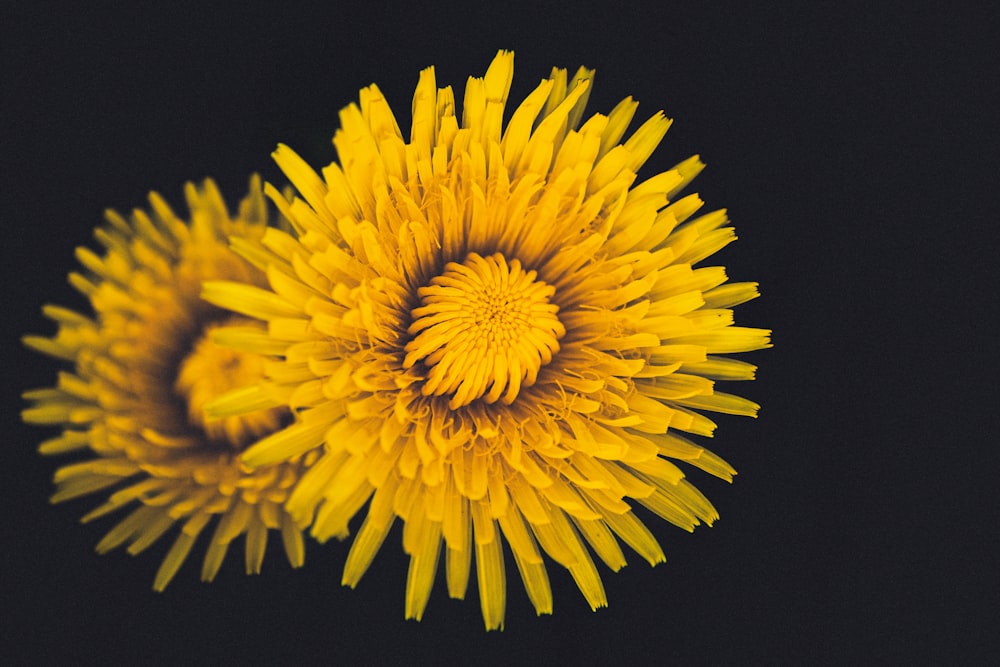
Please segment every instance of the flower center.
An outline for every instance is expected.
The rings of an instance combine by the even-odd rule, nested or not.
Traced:
[[[430,284],[418,289],[421,305],[412,311],[413,322],[407,332],[415,336],[405,347],[404,369],[421,361],[428,370],[421,393],[427,396],[450,396],[450,408],[456,409],[481,398],[488,403],[512,403],[522,387],[534,384],[540,368],[549,362],[559,349],[558,341],[566,332],[557,316],[558,306],[549,301],[556,289],[537,278],[536,271],[524,271],[517,258],[508,263],[500,252],[486,258],[472,252],[462,264],[449,262],[443,273],[431,279]]]
[[[225,321],[208,325],[185,358],[181,361],[174,390],[187,404],[188,422],[205,433],[210,440],[226,443],[239,452],[257,440],[278,430],[283,424],[288,411],[284,408],[263,409],[244,414],[215,419],[208,418],[204,406],[228,391],[255,383],[264,376],[263,358],[259,355],[218,346],[212,340],[213,330],[225,326],[256,327],[265,329],[259,322],[245,318],[234,317]]]

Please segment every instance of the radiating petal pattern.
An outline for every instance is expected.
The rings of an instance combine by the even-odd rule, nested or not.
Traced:
[[[225,279],[259,287],[267,284],[264,274],[229,248],[259,240],[268,224],[268,206],[256,176],[236,215],[231,217],[213,181],[185,189],[191,219],[180,219],[157,193],[150,196],[151,211],[135,210],[129,219],[109,210],[106,225],[95,231],[104,253],[79,248],[77,256],[83,270],[70,274],[70,281],[88,300],[93,312],[88,316],[62,307],[46,306],[43,312],[59,326],[55,337],[25,336],[26,346],[69,363],[72,369],[60,372],[55,386],[25,393],[32,405],[22,412],[25,422],[58,427],[62,433],[40,445],[43,454],[79,453],[78,462],[64,465],[56,471],[54,503],[111,489],[106,501],[83,518],[86,522],[130,506],[132,511],[101,540],[96,549],[102,553],[124,544],[132,555],[140,553],[172,530],[176,537],[155,577],[154,588],[161,591],[172,579],[203,532],[211,532],[202,565],[202,579],[213,579],[233,539],[244,536],[247,573],[260,572],[269,530],[280,531],[290,564],[300,566],[305,555],[302,528],[284,507],[291,491],[320,451],[303,452],[280,463],[252,469],[241,462],[240,453],[253,442],[286,426],[291,420],[291,412],[252,391],[229,400],[240,408],[240,415],[216,419],[206,416],[205,405],[234,388],[253,385],[265,376],[266,357],[246,348],[266,348],[267,332],[259,321],[231,314],[200,299],[201,284],[205,279]]]

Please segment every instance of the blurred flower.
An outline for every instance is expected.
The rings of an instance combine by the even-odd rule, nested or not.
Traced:
[[[660,545],[631,509],[634,502],[687,531],[717,518],[715,510],[671,458],[729,480],[735,472],[722,459],[679,434],[711,435],[715,426],[702,410],[755,416],[757,404],[716,390],[715,380],[752,380],[755,366],[722,355],[769,347],[769,330],[733,326],[732,306],[757,297],[756,283],[729,283],[722,267],[692,268],[736,238],[723,210],[696,216],[703,203],[694,195],[672,199],[703,167],[696,156],[636,184],[636,174],[671,124],[657,112],[621,143],[638,105],[630,99],[581,123],[593,72],[555,70],[502,122],[513,73],[513,53],[500,52],[483,78],[469,78],[460,117],[451,87],[437,88],[433,67],[422,71],[415,93],[408,142],[376,85],[361,90],[360,103],[343,109],[333,142],[340,158],[318,174],[285,145],[273,155],[301,196],[289,202],[268,185],[268,193],[295,228],[295,235],[269,229],[247,258],[268,273],[270,290],[225,281],[206,283],[206,300],[268,323],[254,350],[281,356],[257,388],[214,401],[208,412],[220,417],[241,414],[241,404],[288,406],[297,412],[296,423],[250,447],[242,457],[251,466],[272,465],[324,445],[323,454],[293,493],[286,508],[320,540],[347,537],[350,520],[368,504],[346,562],[342,583],[356,586],[398,516],[403,520],[403,547],[410,559],[404,614],[419,620],[429,598],[443,546],[449,595],[464,597],[474,553],[480,601],[486,628],[503,627],[506,594],[503,538],[537,613],[551,613],[552,596],[542,552],[569,570],[592,609],[607,603],[591,550],[614,571],[626,564],[619,539],[652,564],[664,560]]]
[[[50,304],[42,310],[59,325],[55,337],[25,336],[27,346],[72,364],[72,369],[60,373],[55,387],[25,393],[33,405],[22,412],[25,422],[62,427],[62,434],[41,444],[42,454],[83,453],[79,460],[57,469],[54,503],[115,488],[105,503],[83,517],[86,522],[130,505],[134,509],[97,544],[101,554],[126,542],[131,555],[145,550],[180,521],[180,529],[155,578],[154,588],[161,591],[176,573],[204,528],[218,516],[203,563],[202,579],[213,579],[232,540],[244,534],[247,573],[259,573],[269,529],[281,530],[289,562],[298,567],[305,557],[301,531],[283,507],[290,491],[316,453],[300,452],[283,463],[251,469],[240,462],[239,455],[250,442],[278,430],[291,420],[287,408],[246,406],[242,416],[208,420],[203,406],[224,392],[260,380],[267,362],[259,354],[217,345],[213,331],[223,324],[245,337],[266,337],[261,323],[229,313],[199,299],[202,280],[222,278],[260,285],[266,284],[263,274],[229,249],[229,236],[237,246],[263,235],[269,212],[257,177],[233,219],[212,181],[186,187],[191,216],[190,223],[180,220],[158,194],[150,194],[151,213],[136,210],[129,220],[109,210],[106,225],[95,232],[104,255],[80,247],[76,255],[85,271],[70,274],[70,283],[91,302],[92,317]]]

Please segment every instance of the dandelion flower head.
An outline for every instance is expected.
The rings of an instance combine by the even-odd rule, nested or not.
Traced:
[[[176,537],[156,575],[153,588],[163,590],[185,560],[199,535],[218,516],[203,559],[202,580],[214,578],[233,539],[245,534],[245,562],[248,573],[260,572],[269,529],[280,530],[290,564],[300,566],[305,552],[301,530],[283,507],[291,488],[316,454],[303,452],[275,465],[250,469],[238,459],[246,445],[285,426],[291,420],[287,408],[268,406],[223,419],[209,419],[203,408],[217,396],[263,377],[265,359],[259,354],[217,344],[220,326],[246,337],[265,335],[261,323],[217,308],[200,299],[202,280],[229,279],[252,285],[266,285],[264,275],[230,249],[230,236],[235,245],[261,237],[267,224],[268,210],[258,177],[234,218],[230,216],[214,182],[186,186],[191,221],[181,220],[157,193],[150,194],[151,212],[136,210],[129,219],[109,210],[106,225],[95,232],[104,255],[80,247],[76,254],[84,270],[70,274],[70,283],[90,301],[92,317],[58,306],[46,306],[42,312],[59,325],[55,337],[25,336],[27,346],[72,364],[72,370],[60,372],[55,387],[26,392],[26,398],[34,404],[22,413],[26,422],[61,427],[61,434],[41,444],[43,454],[82,453],[78,461],[64,465],[56,473],[54,503],[113,489],[106,502],[83,517],[86,522],[131,505],[132,511],[97,544],[101,554],[127,542],[129,554],[141,553],[179,523]]]
[[[723,355],[769,347],[769,330],[734,326],[732,307],[759,295],[755,283],[730,283],[722,266],[694,267],[736,238],[723,210],[702,214],[698,196],[674,197],[703,167],[696,156],[638,183],[636,174],[671,125],[659,112],[622,140],[638,105],[628,97],[607,114],[582,118],[594,72],[554,70],[503,120],[513,74],[513,53],[501,51],[482,78],[469,78],[460,112],[451,87],[438,88],[433,67],[422,71],[412,101],[412,127],[405,137],[377,85],[362,89],[359,103],[344,108],[333,142],[340,160],[316,172],[289,148],[280,145],[273,157],[300,194],[289,202],[270,186],[267,191],[294,227],[294,234],[269,229],[247,257],[268,274],[268,289],[227,282],[206,282],[205,299],[268,324],[257,351],[280,357],[257,387],[224,397],[208,407],[217,416],[239,415],[242,405],[285,405],[296,411],[295,423],[252,446],[242,456],[247,465],[262,466],[292,459],[322,444],[323,454],[290,496],[287,509],[320,540],[348,537],[352,518],[367,508],[350,548],[342,583],[356,586],[398,517],[403,521],[402,545],[410,560],[405,599],[405,616],[421,619],[442,557],[449,595],[464,598],[474,559],[481,609],[487,629],[503,627],[506,596],[504,540],[537,613],[553,611],[546,558],[567,568],[592,609],[607,605],[594,555],[614,571],[626,564],[622,542],[653,565],[665,558],[656,539],[632,510],[636,503],[685,530],[717,519],[716,510],[687,479],[678,461],[728,480],[735,473],[727,463],[683,434],[711,435],[715,426],[704,411],[755,415],[756,403],[716,390],[716,380],[752,380],[755,366]]]

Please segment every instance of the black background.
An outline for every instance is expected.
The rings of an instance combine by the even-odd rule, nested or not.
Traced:
[[[436,6],[432,3],[172,3],[66,6],[43,2],[5,4],[2,19],[2,208],[4,292],[4,412],[0,657],[5,663],[200,664],[536,663],[697,664],[986,661],[996,630],[996,343],[991,314],[996,312],[996,60],[988,41],[998,30],[997,11],[985,3],[924,9],[901,1],[866,10],[843,3],[649,3]],[[406,567],[397,529],[355,591],[338,585],[347,545],[309,543],[305,568],[291,571],[274,539],[260,577],[245,577],[239,541],[211,586],[197,582],[197,550],[164,594],[150,592],[152,578],[170,540],[133,559],[120,551],[97,557],[92,547],[113,522],[82,526],[77,521],[99,498],[50,507],[51,475],[58,463],[34,453],[45,432],[19,424],[22,389],[51,384],[58,364],[21,350],[19,335],[53,331],[38,311],[43,302],[84,307],[64,278],[107,206],[127,212],[155,188],[183,212],[182,183],[212,175],[231,203],[241,197],[251,171],[282,183],[268,155],[281,140],[317,167],[330,163],[338,110],[376,80],[406,127],[418,70],[432,64],[459,95],[469,74],[481,75],[499,47],[516,50],[513,105],[555,66],[597,68],[596,87],[587,110],[607,112],[626,94],[639,99],[642,119],[661,108],[676,122],[643,174],[650,175],[697,151],[709,166],[693,185],[711,207],[728,207],[741,239],[720,255],[735,280],[760,280],[764,297],[737,310],[739,323],[774,328],[775,348],[749,356],[761,366],[758,382],[736,388],[764,405],[759,420],[722,419],[713,447],[741,473],[731,486],[695,472],[689,476],[718,506],[722,520],[691,535],[650,520],[669,562],[652,570],[637,557],[617,575],[602,569],[611,607],[592,613],[565,572],[551,565],[556,614],[536,619],[511,566],[506,631],[484,633],[473,584],[466,602],[448,600],[440,578],[422,623],[402,620]]]

